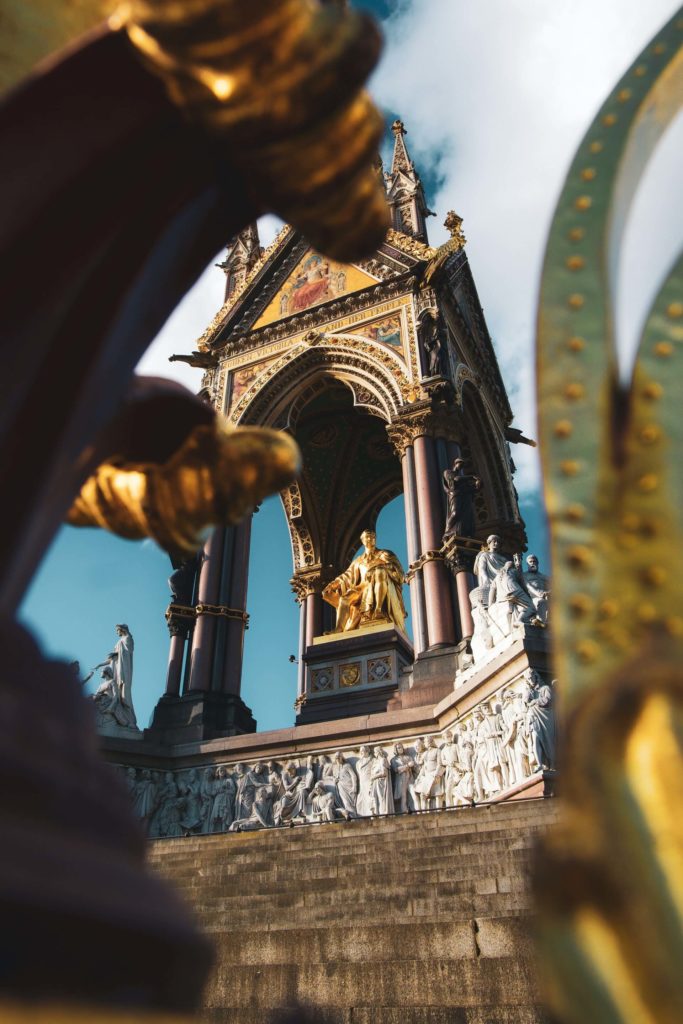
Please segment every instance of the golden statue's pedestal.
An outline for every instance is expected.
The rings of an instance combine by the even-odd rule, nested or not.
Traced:
[[[381,620],[367,623],[353,630],[329,633],[316,637],[303,654],[305,669],[305,699],[300,702],[297,715],[297,724],[329,720],[386,711],[389,702],[397,691],[401,672],[413,662],[413,649],[409,638],[390,621]]]

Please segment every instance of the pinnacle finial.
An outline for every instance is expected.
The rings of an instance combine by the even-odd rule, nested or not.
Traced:
[[[403,121],[397,118],[392,124],[391,128],[395,136],[407,134]]]

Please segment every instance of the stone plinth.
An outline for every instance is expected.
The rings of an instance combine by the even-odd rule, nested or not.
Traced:
[[[345,633],[335,633],[315,638],[303,656],[305,667],[305,700],[298,708],[297,725],[386,711],[390,699],[397,690],[401,671],[413,661],[413,649],[407,637],[393,626],[383,623],[370,625]]]
[[[256,732],[256,722],[250,710],[238,695],[199,691],[191,691],[181,696],[166,695],[160,699],[155,709],[151,726],[145,733],[145,738],[163,746],[168,746]]]

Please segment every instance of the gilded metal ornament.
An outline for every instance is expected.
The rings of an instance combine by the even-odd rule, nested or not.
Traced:
[[[683,531],[679,514],[683,499],[683,375],[677,363],[683,356],[683,260],[674,265],[649,312],[628,388],[618,381],[613,330],[613,277],[628,210],[642,170],[659,137],[680,108],[683,91],[682,15],[680,11],[646,47],[607,99],[577,151],[552,223],[545,262],[538,319],[538,383],[539,429],[553,552],[556,662],[564,690],[563,819],[544,844],[537,880],[541,913],[540,940],[549,1006],[561,1021],[671,1022],[683,1020],[683,987],[680,970],[683,948],[683,825],[678,805],[683,787]]]
[[[203,544],[211,527],[237,522],[264,497],[288,485],[299,468],[300,458],[296,443],[286,434],[261,428],[230,429],[218,417],[214,423],[196,427],[175,453],[164,463],[129,464],[113,459],[102,464],[84,484],[69,513],[67,522],[76,526],[100,526],[130,540],[151,537],[172,554],[181,557],[191,554]]]

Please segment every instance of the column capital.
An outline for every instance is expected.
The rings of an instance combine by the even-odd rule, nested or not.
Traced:
[[[421,403],[418,408],[402,411],[386,428],[389,439],[399,457],[403,457],[407,448],[420,436],[426,436],[459,442],[462,436],[460,413],[455,408],[440,404],[435,407],[430,403]]]
[[[320,564],[311,566],[307,566],[296,571],[289,581],[298,603],[302,603],[306,598],[312,594],[319,594],[331,577]]]

